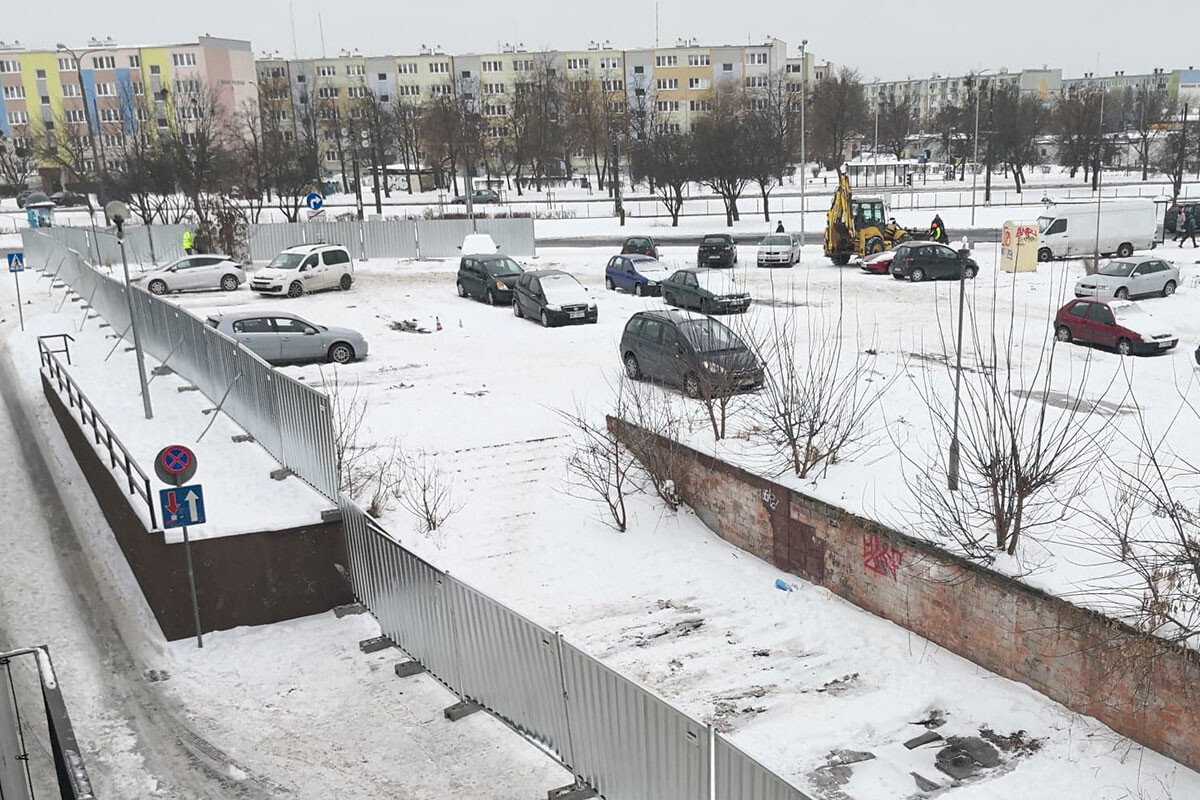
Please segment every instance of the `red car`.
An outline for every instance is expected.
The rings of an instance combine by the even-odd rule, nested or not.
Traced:
[[[894,251],[885,251],[870,256],[862,260],[860,266],[863,271],[872,274],[885,275],[889,273],[894,255]]]
[[[1141,306],[1131,301],[1107,301],[1095,299],[1076,299],[1070,301],[1057,312],[1054,325],[1056,339],[1061,342],[1077,342],[1115,349],[1121,355],[1148,354],[1170,350],[1178,344],[1178,337],[1172,334]]]
[[[626,239],[621,250],[621,254],[636,254],[645,255],[655,259],[659,259],[659,250],[656,244],[652,238],[644,236],[631,236]]]

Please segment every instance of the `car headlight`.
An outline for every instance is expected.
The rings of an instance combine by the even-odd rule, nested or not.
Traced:
[[[716,373],[719,373],[727,371],[725,367],[717,362],[703,361],[702,366],[705,370]]]
[[[495,283],[497,289],[507,291],[509,288],[505,282],[498,279]]]
[[[597,307],[597,303],[594,301],[590,301],[588,305],[589,310],[595,310]]]
[[[562,306],[549,304],[545,307],[547,311],[555,312],[559,312],[562,310],[561,307]]]

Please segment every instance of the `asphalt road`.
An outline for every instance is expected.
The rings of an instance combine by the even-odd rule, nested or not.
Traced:
[[[604,247],[619,248],[623,243],[625,236],[619,235],[601,235],[581,237],[536,237],[536,244],[541,247],[577,247],[581,248]],[[653,237],[657,244],[677,246],[698,246],[702,235],[693,233],[683,234],[662,234],[656,233]],[[972,230],[967,236],[971,243],[992,243],[1000,241],[1000,228],[980,228]],[[823,231],[811,232],[805,234],[803,245],[817,245],[823,243]],[[947,228],[951,243],[956,242],[963,236],[965,232]],[[742,241],[742,246],[754,246],[754,241]]]

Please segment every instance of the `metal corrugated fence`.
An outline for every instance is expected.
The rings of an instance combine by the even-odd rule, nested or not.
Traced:
[[[715,761],[715,787],[714,800],[809,800],[805,795],[742,751],[718,734],[714,738],[713,757]]]

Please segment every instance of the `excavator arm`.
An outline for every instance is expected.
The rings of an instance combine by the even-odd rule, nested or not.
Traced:
[[[841,263],[846,263],[854,249],[855,226],[852,211],[850,186],[848,176],[838,169],[838,186],[827,214],[827,225],[825,231],[825,254],[836,262],[840,259],[846,259]]]

